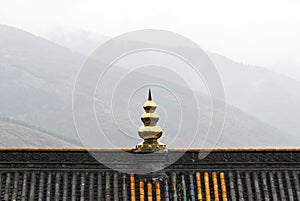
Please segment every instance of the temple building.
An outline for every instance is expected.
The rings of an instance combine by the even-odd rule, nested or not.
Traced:
[[[157,125],[159,118],[155,111],[157,106],[152,99],[151,91],[149,91],[148,99],[144,106],[145,113],[141,117],[143,123],[138,132],[143,141],[135,147],[121,150],[107,149],[97,149],[89,150],[81,148],[71,148],[27,149],[1,148],[0,153],[0,200],[9,201],[86,201],[196,201],[273,201],[300,201],[299,175],[300,167],[300,149],[213,149],[205,159],[198,158],[199,149],[168,149],[167,145],[162,144],[158,140],[163,134],[162,129]],[[181,155],[174,163],[173,155]],[[128,159],[128,155],[137,159],[138,162]],[[138,174],[138,170],[145,170],[145,173]],[[149,171],[158,167],[162,167],[153,172]],[[100,162],[94,158],[102,158]]]

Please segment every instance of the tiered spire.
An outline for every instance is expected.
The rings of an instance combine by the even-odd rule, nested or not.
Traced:
[[[148,101],[143,105],[143,107],[145,111],[141,118],[141,119],[144,124],[144,125],[140,127],[139,132],[138,130],[139,136],[145,141],[142,143],[137,145],[136,148],[137,151],[146,152],[151,152],[165,149],[166,145],[159,143],[158,140],[162,135],[163,132],[161,128],[157,125],[156,125],[159,119],[159,117],[155,112],[157,106],[152,100],[151,90],[149,89],[148,97]]]

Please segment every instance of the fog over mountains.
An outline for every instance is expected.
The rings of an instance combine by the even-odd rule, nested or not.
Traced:
[[[22,30],[0,24],[0,118],[10,118],[25,122],[55,133],[59,135],[79,141],[74,124],[72,114],[72,92],[76,76],[82,63],[88,54],[100,44],[101,39],[88,38],[86,34],[79,34],[54,38],[55,43]],[[300,94],[300,83],[288,77],[274,73],[262,67],[243,65],[225,57],[214,53],[208,53],[218,70],[224,85],[227,104],[226,119],[223,132],[217,147],[298,147],[300,124],[298,124],[300,112]],[[111,141],[119,147],[132,147],[141,140],[132,136],[137,136],[137,128],[141,124],[139,117],[143,111],[141,107],[147,95],[139,94],[140,98],[134,99],[130,106],[133,123],[124,112],[124,108],[116,108],[121,117],[121,127],[133,135],[125,137],[120,130],[114,128],[112,120],[104,117],[110,112],[109,107],[100,101],[96,102],[96,111],[103,129],[110,134]],[[172,103],[172,98],[164,95],[163,91],[154,88],[154,100],[161,108],[157,112],[161,117],[160,124],[164,126],[165,133],[162,141],[168,144],[175,136],[178,118],[177,113],[177,105]],[[199,104],[201,108],[200,132],[206,133],[211,113],[208,97],[203,94],[199,94],[202,98]],[[140,72],[136,72],[129,75],[132,82],[124,87],[129,89],[144,80],[159,81],[160,78]],[[32,135],[28,137],[28,132],[24,132],[16,125],[15,133],[33,139]],[[126,69],[120,67],[111,79],[116,79],[123,74]],[[192,146],[198,147],[203,136],[199,135]],[[98,90],[96,95],[106,100],[106,93]],[[177,137],[179,141],[187,139],[185,133],[179,133]],[[180,85],[173,85],[185,96],[185,89]],[[183,107],[192,114],[195,109],[185,105]],[[128,98],[124,92],[121,102],[127,103]],[[111,147],[109,145],[99,142],[99,147]],[[188,132],[188,126],[194,126],[191,120],[185,131]],[[0,134],[4,133],[3,128],[0,127]],[[216,139],[212,139],[208,139],[213,144]],[[67,45],[74,44],[72,40],[76,40],[76,45]],[[5,140],[0,143],[5,147]],[[15,146],[7,142],[7,146]],[[51,142],[45,146],[52,146]],[[174,147],[181,146],[175,143]],[[12,132],[10,123],[10,133]]]
[[[78,145],[71,143],[73,142],[68,142],[68,139],[61,139],[64,137],[58,137],[55,135],[47,133],[36,128],[30,128],[30,126],[25,124],[20,124],[20,122],[14,122],[5,120],[5,121],[0,120],[0,126],[1,130],[0,135],[1,140],[0,144],[0,148],[8,147],[11,148],[22,148],[37,147],[42,148],[51,147],[56,148],[73,147],[77,147]]]

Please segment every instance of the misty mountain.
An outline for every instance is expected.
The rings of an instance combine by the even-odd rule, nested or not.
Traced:
[[[261,67],[248,65],[243,65],[218,54],[210,53],[210,56],[218,69],[225,87],[226,100],[228,103],[237,107],[251,115],[265,122],[286,132],[300,137],[299,135],[300,125],[298,122],[300,118],[300,94],[297,92],[300,91],[300,82],[286,76],[273,72]]]
[[[300,82],[291,78],[269,70],[263,67],[239,63],[219,54],[207,52],[214,63],[219,73],[224,85],[226,98],[227,103],[236,107],[254,117],[287,133],[289,133],[297,137],[300,129],[300,125],[298,121],[300,118],[300,94],[296,92],[300,91]],[[98,36],[98,43],[95,37],[87,44],[82,43],[83,47],[77,49],[85,49],[87,52],[81,51],[82,54],[88,55],[102,43],[108,37]],[[64,43],[68,47],[73,48],[67,44]],[[58,44],[63,42],[58,40]]]
[[[75,50],[71,50],[22,30],[6,26],[0,26],[0,116],[14,118],[46,129],[79,141],[74,125],[72,113],[72,91],[76,76],[85,57]],[[234,98],[240,92],[239,87],[251,97],[251,93],[258,95],[269,94],[264,92],[255,93],[245,88],[253,85],[253,75],[249,79],[239,80],[239,73],[244,72],[246,67],[218,55],[211,55],[218,68],[225,86],[227,100],[233,105],[237,105],[240,109],[231,105],[227,106],[226,120],[223,133],[218,144],[221,147],[274,147],[297,146],[297,138],[292,131],[281,127],[281,123],[275,124],[265,116],[255,115],[255,109],[260,110],[259,106],[252,108],[252,112],[241,103],[234,103],[239,100],[250,104],[246,97]],[[176,109],[169,106],[173,99],[157,89],[154,93],[158,104],[162,108],[166,108],[168,119],[162,110],[158,112],[161,117],[160,123],[164,124],[165,135],[162,141],[167,142],[173,137],[173,132],[176,127],[177,116]],[[109,92],[98,91],[96,95],[101,99],[96,104],[96,111],[104,129],[109,134],[112,141],[118,141],[122,133],[111,126],[113,122],[105,116],[110,113],[110,106],[100,101],[107,100]],[[143,111],[142,105],[146,98],[141,93],[139,101],[132,102],[130,108],[136,122],[130,123],[128,116],[123,113],[124,108],[116,106],[116,110],[120,113],[121,126],[133,135],[137,137],[137,127],[141,124],[139,117]],[[201,113],[200,129],[205,133],[211,114],[208,98],[204,94],[199,94],[200,99]],[[150,76],[141,72],[135,72],[130,75],[133,82],[125,86],[129,90],[134,84],[146,80],[157,81],[161,78]],[[141,140],[134,137],[130,137],[118,145],[124,147],[131,147]],[[118,79],[127,69],[118,68],[112,79]],[[184,95],[186,90],[181,86],[172,85]],[[123,94],[120,104],[127,103],[129,97]],[[255,74],[267,79],[270,72],[263,70],[266,75],[260,75],[260,71]],[[280,114],[280,109],[285,109],[278,106],[273,113]],[[195,109],[186,105],[186,110],[192,113]],[[178,138],[184,140],[185,134],[179,133]],[[194,121],[189,121],[186,126],[194,126]],[[290,116],[284,120],[294,120]],[[213,143],[216,139],[207,139]],[[110,146],[99,142],[101,146]],[[197,136],[199,142],[202,136]],[[271,86],[272,82],[266,82]],[[270,100],[266,95],[266,101]],[[269,107],[274,103],[271,101]],[[195,142],[194,146],[199,145]]]
[[[76,132],[72,120],[71,99],[73,83],[77,72],[84,58],[83,56],[59,45],[24,31],[14,28],[2,25],[0,28],[0,90],[1,97],[0,102],[0,116],[14,118],[50,130],[62,133],[76,139]]]
[[[191,93],[185,88],[180,85],[169,84],[167,80],[163,80],[168,87],[173,87],[172,90],[175,94],[179,94],[182,98],[181,107],[187,114],[185,123],[181,123],[179,119],[180,114],[180,106],[174,103],[176,99],[159,87],[151,87],[154,101],[158,104],[157,112],[160,117],[159,125],[163,127],[164,134],[161,141],[169,145],[175,139],[172,145],[174,147],[182,147],[186,141],[191,141],[192,137],[196,137],[195,141],[190,145],[193,147],[199,147],[206,136],[208,129],[214,129],[214,126],[209,127],[210,119],[214,113],[211,108],[210,99],[204,94],[198,94],[199,100],[199,106],[198,110],[200,115],[198,131],[196,135],[194,130],[196,126],[197,122],[196,116],[197,110],[192,102]],[[226,113],[226,118],[222,134],[218,140],[219,135],[215,133],[208,137],[206,144],[211,148],[218,139],[217,147],[296,147],[298,144],[295,137],[269,125],[253,117],[239,109],[227,104]],[[109,102],[105,101],[111,97],[110,91],[98,90],[95,97],[104,102],[96,102],[95,106],[99,124],[108,135],[106,136],[112,143],[118,147],[124,146],[124,143],[135,144],[141,141],[137,135],[137,130],[141,124],[140,117],[143,111],[142,106],[146,99],[146,90],[133,95],[138,98],[130,100],[129,115],[126,107],[128,100],[119,101],[112,101],[114,118],[109,118],[111,114]],[[124,84],[115,92],[114,99],[118,100],[122,97],[130,97],[130,92],[146,80],[156,83],[161,83],[163,79],[153,76],[149,76],[150,73],[144,74],[144,72],[137,71],[126,76],[126,80],[134,80],[134,82],[124,81]],[[121,73],[109,77],[110,81],[121,76]],[[221,110],[220,105],[215,105],[217,113]],[[119,127],[116,127],[115,122],[119,123]],[[177,129],[181,129],[179,133],[176,133]],[[130,137],[125,135],[129,133]],[[127,116],[131,117],[130,121]]]
[[[22,125],[11,122],[7,122],[2,120],[0,120],[0,136],[1,140],[0,147],[5,148],[3,147],[10,148],[26,148],[33,147],[37,148],[50,147],[77,147],[77,146],[70,142],[68,142],[58,137],[56,137],[41,131],[39,131],[33,128],[30,128],[27,126]]]
[[[99,44],[104,42],[108,40],[110,38],[109,37],[94,33],[92,33],[88,31],[74,28],[67,27],[63,26],[65,27],[58,27],[54,30],[50,31],[49,32],[45,37],[50,39],[49,40],[69,49],[77,52],[83,55],[89,55]]]

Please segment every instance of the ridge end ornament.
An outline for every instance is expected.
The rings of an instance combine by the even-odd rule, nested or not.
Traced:
[[[136,152],[154,152],[164,150],[166,149],[166,145],[159,142],[158,139],[162,136],[163,132],[161,127],[157,125],[156,125],[159,119],[159,117],[156,113],[155,111],[157,107],[156,103],[152,100],[152,98],[151,89],[149,89],[147,102],[143,105],[143,107],[145,111],[141,117],[141,119],[144,125],[139,128],[138,133],[139,135],[144,141],[136,146]]]

